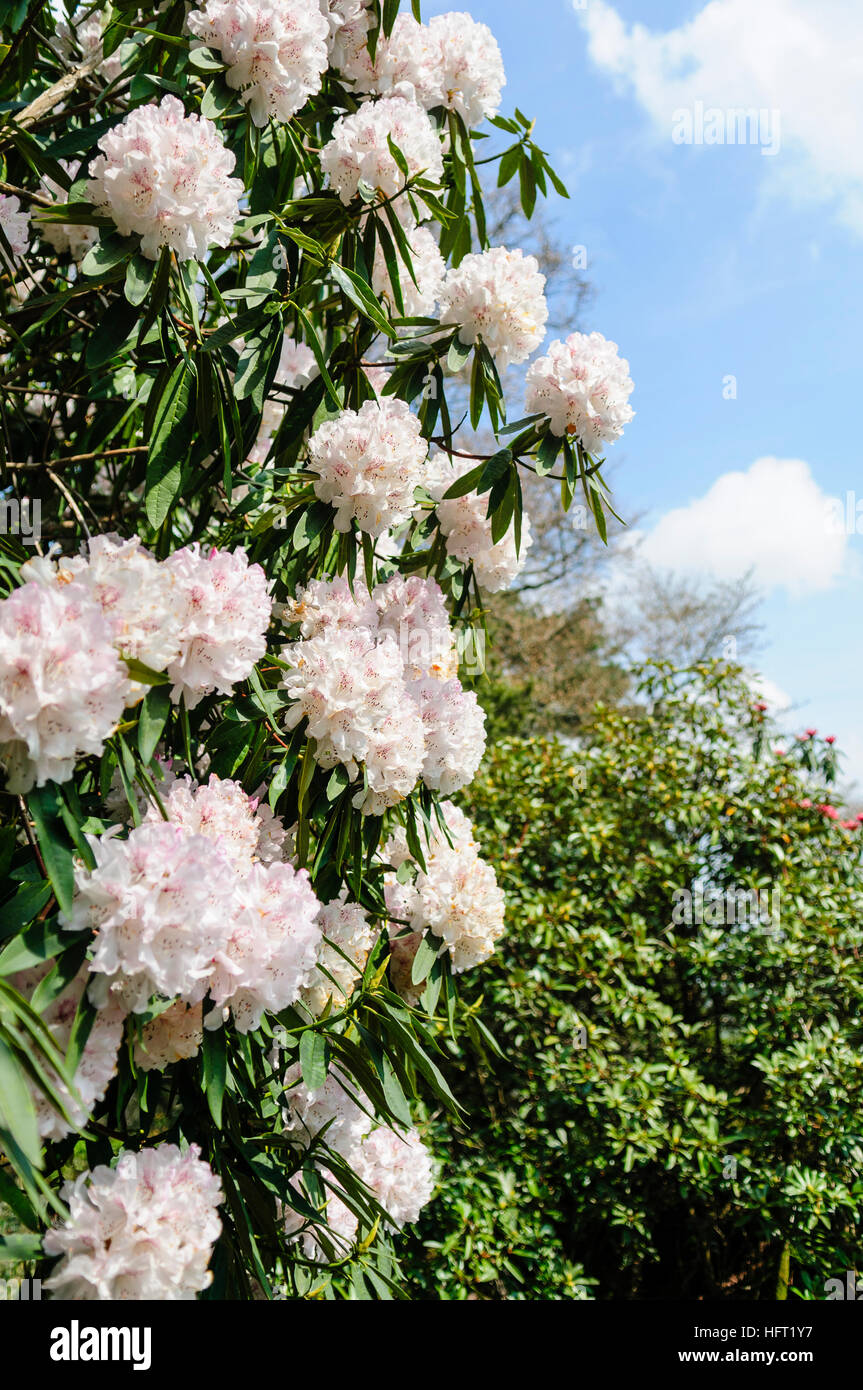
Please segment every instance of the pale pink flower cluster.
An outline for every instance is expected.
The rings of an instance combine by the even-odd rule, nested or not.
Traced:
[[[368,915],[357,903],[348,901],[347,890],[343,888],[338,898],[321,907],[319,921],[322,937],[318,951],[317,968],[310,983],[303,991],[303,1000],[310,1012],[317,1017],[323,1014],[329,1001],[334,1011],[342,1007],[360,976],[376,936]]]
[[[74,582],[85,588],[104,615],[110,627],[114,644],[121,656],[135,660],[158,672],[164,671],[178,655],[181,642],[180,595],[168,565],[159,563],[141,544],[137,537],[125,540],[115,535],[102,535],[89,539],[87,553],[69,558],[36,558],[22,566],[21,577],[61,586]],[[126,698],[127,704],[143,696],[147,688],[129,678]]]
[[[458,266],[449,269],[439,299],[441,325],[457,325],[462,343],[475,344],[480,338],[492,355],[499,370],[524,362],[543,341],[549,309],[544,295],[545,281],[534,256],[502,247],[466,255]]]
[[[357,194],[361,181],[384,197],[394,199],[392,206],[402,221],[409,226],[415,221],[406,197],[396,197],[404,187],[405,179],[389,147],[388,138],[397,146],[406,161],[410,179],[422,174],[433,184],[439,184],[444,173],[441,140],[426,112],[414,102],[396,95],[362,105],[357,111],[342,117],[336,122],[332,137],[322,150],[320,159],[322,172],[329,177],[330,184],[346,206]]]
[[[70,558],[41,557],[27,562],[20,571],[25,580],[36,581],[55,593],[70,590],[85,592],[107,621],[113,645],[121,655],[170,676],[175,702],[182,696],[191,709],[209,692],[228,694],[236,683],[246,678],[265,651],[271,606],[264,569],[250,564],[244,551],[201,550],[199,543],[182,549],[160,563],[134,538],[125,540],[111,534],[90,539],[87,554]],[[125,674],[124,701],[129,704],[141,698],[147,688]]]
[[[235,684],[247,678],[266,650],[266,635],[272,608],[265,571],[257,564],[250,565],[245,551],[204,550],[196,543],[173,553],[163,564],[177,583],[181,599],[179,610],[182,636],[178,657],[166,667],[176,701],[183,695],[187,708],[194,708],[207,693],[229,694]]]
[[[214,1028],[230,1014],[241,1033],[257,1028],[266,1009],[277,1012],[296,1002],[315,969],[321,940],[318,903],[305,870],[296,871],[276,856],[285,831],[235,784],[212,777],[208,785],[194,788],[188,779],[175,782],[164,801],[168,822],[151,816],[122,840],[112,833],[91,840],[96,868],[76,868],[76,891],[67,927],[96,932],[90,969],[96,977],[90,995],[100,1008],[116,995],[130,1012],[144,1012],[152,995],[199,1004],[208,993],[214,1007],[205,1022]],[[171,1043],[157,1038],[157,1052]]]
[[[190,1005],[180,999],[142,1027],[140,1038],[135,1047],[135,1063],[140,1071],[163,1070],[167,1065],[196,1056],[203,1041],[203,1013],[202,1004]]]
[[[286,1108],[284,1114],[285,1131],[305,1149],[320,1135],[328,1147],[346,1158],[355,1150],[373,1122],[368,1101],[364,1094],[336,1068],[330,1069],[322,1085],[315,1090],[310,1090],[303,1081],[300,1066],[297,1062],[285,1073],[284,1082]]]
[[[468,493],[461,497],[446,499],[445,494],[457,481],[480,462],[475,459],[449,458],[441,453],[432,460],[425,486],[436,503],[435,509],[449,554],[466,565],[472,563],[477,584],[490,593],[499,592],[510,587],[523,568],[532,540],[531,524],[528,514],[523,512],[520,546],[517,551],[514,527],[510,527],[499,541],[493,541],[491,520],[487,516],[489,494]]]
[[[413,279],[395,249],[404,317],[424,317],[432,314],[439,296],[446,272],[446,267],[435,237],[426,226],[408,229],[406,233],[414,275]],[[379,240],[376,247],[372,278],[372,286],[378,297],[386,301],[393,315],[398,312],[382,245]]]
[[[443,683],[458,675],[458,656],[443,592],[435,580],[415,575],[407,576],[396,574],[385,583],[375,586],[372,597],[378,618],[379,631],[392,633],[398,640],[408,681],[415,682],[430,676]]]
[[[107,59],[103,59],[103,35],[110,18],[109,9],[95,10],[85,4],[77,8],[70,21],[61,16],[56,23],[56,39],[53,46],[63,60],[71,65],[77,65],[79,52],[84,62],[99,60],[95,70],[110,84],[122,73],[122,60],[117,49]]]
[[[125,707],[128,684],[126,668],[116,652],[109,623],[85,587],[76,582],[61,586],[29,581],[0,602],[0,754],[6,766],[8,792],[23,793],[50,780],[67,781],[79,756],[101,753],[106,740],[116,728]]]
[[[485,750],[485,714],[472,691],[466,691],[456,677],[446,681],[427,677],[410,684],[409,692],[418,707],[425,735],[426,754],[423,769],[423,780],[429,788],[449,795],[468,785],[476,774]]]
[[[270,863],[283,859],[284,827],[265,802],[246,793],[238,782],[211,774],[207,783],[195,784],[189,776],[171,780],[167,795],[162,791],[163,804],[170,822],[179,825],[190,835],[202,835],[213,840],[238,874],[247,874],[255,862]],[[157,807],[147,806],[146,821],[156,824],[161,823],[162,817]]]
[[[303,107],[308,97],[319,91],[328,63],[329,24],[316,0],[209,0],[187,16],[187,29],[206,45],[219,51],[228,68],[226,78],[229,87],[240,91],[256,126],[264,127],[270,119],[285,123]]]
[[[87,224],[54,222],[43,219],[37,212],[35,218],[41,239],[51,245],[59,255],[70,255],[76,263],[81,261],[85,255],[98,241],[98,229]],[[64,205],[69,199],[69,193],[58,183],[46,175],[41,178],[42,191],[55,203]],[[57,162],[74,183],[80,168],[80,161],[67,161],[61,159]]]
[[[628,402],[634,385],[629,375],[629,363],[619,356],[617,344],[594,332],[588,335],[573,332],[565,341],[553,341],[547,353],[531,364],[526,377],[526,407],[528,414],[544,414],[550,420],[552,433],[558,437],[575,436],[589,454],[595,454],[618,439],[635,414]]]
[[[353,595],[344,579],[314,582],[285,610],[288,623],[299,622],[304,639],[289,646],[283,655],[291,667],[282,682],[295,703],[286,716],[286,727],[293,730],[305,717],[308,735],[316,740],[315,758],[324,768],[342,764],[353,782],[363,765],[365,780],[353,803],[368,813],[378,814],[410,795],[421,775],[430,787],[454,790],[465,786],[474,775],[485,748],[484,716],[473,693],[464,691],[456,677],[457,660],[442,594],[434,580],[396,576],[369,594],[362,581],[355,581]]]
[[[330,66],[345,74],[361,49],[365,48],[372,19],[370,8],[371,0],[320,0],[321,8],[329,24],[329,56]]]
[[[90,167],[89,197],[98,210],[112,217],[122,235],[140,234],[142,255],[155,260],[163,246],[171,247],[180,261],[205,257],[211,247],[228,245],[240,214],[239,200],[243,192],[242,180],[230,177],[236,158],[225,147],[215,125],[204,117],[186,115],[181,101],[169,94],[159,103],[138,107],[97,142],[103,152]]]
[[[327,1228],[327,1235],[333,1256],[337,1259],[345,1259],[355,1242],[358,1228],[358,1218],[335,1191],[327,1189],[321,1213]],[[324,1263],[329,1259],[329,1253],[324,1247],[318,1234],[320,1228],[309,1224],[301,1214],[290,1207],[282,1206],[283,1230],[290,1240],[300,1236],[304,1255],[308,1260]],[[298,1177],[291,1178],[291,1186],[308,1201],[308,1194],[304,1191]]]
[[[65,1184],[61,1194],[69,1209],[68,1219],[45,1234],[44,1253],[61,1257],[46,1285],[56,1299],[79,1301],[146,1300],[191,1301],[212,1283],[209,1267],[212,1249],[222,1230],[218,1210],[223,1198],[220,1182],[194,1144],[185,1152],[170,1143],[138,1152],[121,1152],[114,1169],[102,1165]]]
[[[415,882],[399,883],[395,874],[388,875],[385,890],[388,909],[392,917],[408,924],[416,935],[416,947],[423,932],[429,931],[450,954],[453,973],[459,973],[482,963],[492,955],[496,943],[503,934],[505,900],[492,868],[481,858],[471,823],[464,813],[451,802],[443,802],[441,807],[452,844],[448,840],[442,828],[436,828],[424,852],[426,870],[418,868]],[[404,830],[398,829],[382,851],[384,860],[396,869],[411,858]],[[393,922],[390,933],[395,940],[403,927]]]
[[[365,401],[358,411],[347,410],[318,427],[309,444],[310,466],[318,476],[314,485],[316,496],[336,508],[336,530],[347,532],[355,520],[359,529],[377,538],[409,517],[414,506],[415,489],[422,483],[428,446],[421,435],[420,422],[405,402],[388,397],[381,401]]]
[[[469,130],[498,112],[506,79],[500,49],[490,29],[465,13],[455,12],[436,16],[425,26],[408,14],[399,14],[389,38],[379,35],[374,61],[368,51],[369,11],[355,0],[342,0],[340,7],[346,21],[335,33],[331,47],[331,62],[349,85],[362,94],[381,94],[397,90],[410,94],[425,110],[442,107],[460,114]]]
[[[365,773],[364,785],[356,794],[353,804],[367,814],[378,815],[411,794],[422,772],[425,754],[423,727],[415,707],[406,696],[403,662],[395,640],[388,634],[381,636],[366,627],[353,630],[336,629],[287,647],[282,655],[291,667],[282,681],[291,700],[295,702],[285,715],[285,726],[291,730],[306,718],[308,736],[316,740],[315,759],[326,769],[342,763],[352,782],[358,778],[361,763]]]
[[[14,255],[22,256],[28,253],[30,222],[28,212],[21,211],[19,199],[13,195],[0,194],[0,225]]]
[[[74,1076],[74,1096],[49,1062],[41,1061],[47,1076],[62,1099],[71,1123],[51,1105],[43,1091],[28,1078],[27,1083],[36,1112],[39,1133],[47,1141],[59,1140],[74,1129],[85,1125],[95,1105],[104,1095],[117,1067],[117,1056],[123,1034],[124,1010],[114,1001],[110,1007],[99,1012],[91,1028]],[[86,963],[60,993],[40,1013],[61,1054],[66,1054],[78,1006],[89,979]],[[29,1003],[38,984],[43,980],[56,962],[49,960],[43,964],[10,976],[8,981]]]
[[[350,1159],[351,1165],[359,1177],[373,1192],[390,1219],[388,1223],[391,1228],[399,1229],[417,1220],[422,1209],[432,1197],[434,1186],[434,1172],[430,1153],[414,1128],[403,1134],[380,1126],[366,1137]]]
[[[382,1127],[375,1128],[369,1100],[333,1068],[318,1091],[310,1091],[302,1081],[298,1064],[288,1070],[285,1079],[285,1131],[305,1148],[318,1138],[342,1157],[370,1189],[391,1220],[387,1223],[394,1230],[416,1220],[423,1206],[430,1200],[435,1185],[431,1157],[414,1128],[403,1135]],[[358,1222],[346,1216],[337,1195],[329,1192],[325,1210],[326,1224],[332,1228],[334,1247],[353,1242]],[[326,1259],[312,1229],[306,1228],[306,1252],[310,1258]],[[295,1211],[286,1210],[285,1230],[290,1236],[300,1232],[304,1223]]]

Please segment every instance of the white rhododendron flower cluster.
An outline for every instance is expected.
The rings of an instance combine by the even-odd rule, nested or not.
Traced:
[[[402,296],[404,317],[422,317],[432,315],[444,282],[446,267],[435,238],[428,227],[422,226],[407,230],[406,237],[410,251],[413,278],[397,253],[398,280]],[[382,246],[379,242],[375,255],[372,278],[372,286],[378,296],[389,303],[395,315],[397,307]]]
[[[109,623],[85,587],[75,582],[61,587],[30,580],[0,603],[0,755],[6,765],[7,790],[20,794],[51,780],[62,783],[71,776],[77,757],[86,754],[99,755],[118,723],[126,703],[127,669],[116,652]]]
[[[164,671],[179,654],[182,637],[180,594],[170,568],[158,562],[141,544],[137,536],[126,541],[116,536],[96,536],[89,541],[87,556],[37,558],[22,566],[22,577],[62,586],[74,582],[86,589],[109,623],[115,647],[122,656],[135,660],[158,672]],[[127,704],[144,695],[146,687],[130,679],[126,695]]]
[[[245,551],[203,550],[197,542],[175,552],[163,563],[177,584],[181,596],[180,615],[182,638],[179,654],[167,667],[175,700],[183,696],[187,708],[194,708],[207,693],[228,694],[236,683],[245,679],[266,652],[266,634],[272,608],[265,571],[258,565],[250,565]]]
[[[628,402],[633,388],[628,362],[619,356],[617,344],[594,332],[588,335],[573,332],[565,341],[553,341],[547,353],[529,366],[526,381],[526,409],[531,414],[543,414],[550,420],[552,433],[558,436],[575,436],[589,454],[594,454],[618,439],[635,414]]]
[[[223,1199],[221,1184],[194,1144],[184,1154],[175,1145],[165,1144],[136,1153],[122,1151],[114,1168],[101,1166],[66,1183],[61,1193],[70,1210],[68,1219],[48,1232],[44,1241],[45,1253],[60,1258],[46,1286],[55,1298],[78,1301],[129,1300],[190,1301],[209,1286],[213,1278],[208,1268],[213,1248],[222,1228],[218,1208]]]
[[[203,1041],[203,1004],[190,1005],[180,999],[142,1027],[140,1038],[135,1045],[135,1064],[142,1071],[161,1070],[173,1063],[195,1057]],[[103,1010],[97,1017],[102,1018]]]
[[[20,569],[25,584],[0,603],[0,753],[6,765],[9,789],[22,792],[50,780],[67,781],[78,755],[100,753],[126,707],[140,699],[147,688],[132,678],[121,656],[170,676],[175,700],[183,696],[189,709],[214,690],[228,694],[235,683],[246,678],[265,652],[271,605],[263,569],[249,565],[246,553],[212,550],[203,555],[198,545],[181,549],[160,563],[137,540],[104,535],[90,540],[87,556],[55,559],[51,555],[30,560]]]
[[[169,94],[159,103],[138,107],[97,142],[103,152],[90,167],[89,197],[98,210],[110,216],[123,236],[141,235],[141,254],[155,260],[163,246],[170,247],[180,261],[204,256],[212,246],[228,246],[239,214],[239,200],[243,192],[242,180],[230,177],[236,158],[226,149],[215,125],[203,116],[186,115],[181,101]]]
[[[534,256],[502,247],[495,248],[467,255],[457,267],[448,270],[440,296],[440,320],[443,325],[457,325],[462,342],[471,346],[481,339],[492,355],[499,370],[524,362],[543,341],[549,309],[544,295],[545,279]]]
[[[58,18],[54,46],[64,60],[73,66],[79,61],[78,52],[84,62],[97,61],[96,71],[110,84],[122,73],[122,59],[117,49],[107,59],[103,58],[103,36],[111,15],[107,9],[93,10],[91,6],[84,4],[78,6],[70,22],[63,16]]]
[[[417,681],[408,688],[419,709],[425,735],[426,753],[423,768],[423,781],[430,788],[448,795],[466,786],[475,777],[485,750],[485,715],[473,692],[466,691],[456,677],[446,681],[428,677]]]
[[[365,783],[355,798],[355,806],[376,815],[410,795],[421,775],[429,787],[463,788],[474,776],[485,747],[484,715],[473,692],[464,691],[454,673],[458,665],[441,592],[434,580],[396,576],[370,593],[356,580],[352,596],[345,579],[313,583],[286,609],[287,622],[298,622],[305,639],[287,647],[283,655],[291,668],[284,677],[285,688],[295,704],[285,713],[286,727],[291,730],[307,718],[309,736],[316,740],[315,758],[326,768],[341,762],[353,782],[363,766]]]
[[[389,138],[405,158],[410,178],[423,174],[433,184],[439,183],[444,172],[441,140],[426,112],[414,102],[395,95],[362,106],[355,112],[342,117],[336,122],[331,140],[323,147],[320,158],[322,172],[329,177],[330,184],[346,206],[357,195],[361,181],[393,201],[391,205],[403,222],[410,226],[415,220],[406,197],[395,197],[404,187],[405,177],[389,147]]]
[[[424,732],[417,710],[405,694],[404,665],[394,638],[360,627],[353,630],[338,629],[286,648],[282,656],[292,666],[283,679],[289,698],[295,702],[285,715],[285,727],[291,731],[306,718],[308,736],[316,741],[315,758],[326,769],[342,763],[352,782],[358,778],[361,763],[365,773],[365,785],[357,794],[353,803],[367,814],[377,815],[411,794],[422,772],[425,754]]]
[[[122,1038],[125,1012],[115,1000],[109,1007],[99,1012],[90,1030],[74,1075],[74,1096],[49,1063],[43,1062],[49,1077],[65,1106],[69,1121],[48,1102],[44,1094],[31,1080],[27,1082],[36,1114],[39,1132],[46,1140],[60,1140],[77,1126],[84,1127],[96,1102],[102,1098],[117,1069],[117,1056]],[[78,1007],[90,978],[86,963],[59,994],[40,1013],[62,1056],[66,1053]],[[50,960],[40,965],[10,976],[7,981],[30,1002],[36,989],[55,963]]]
[[[302,1080],[299,1066],[292,1067],[285,1076],[285,1130],[304,1149],[317,1138],[342,1157],[370,1189],[389,1217],[388,1225],[395,1230],[416,1220],[433,1193],[434,1177],[431,1156],[414,1128],[404,1134],[374,1125],[371,1103],[336,1069],[331,1069],[321,1087],[311,1092]],[[336,1207],[337,1221],[334,1231],[344,1244],[351,1241],[357,1229],[356,1217],[351,1223]],[[306,1252],[311,1259],[324,1257],[312,1228],[306,1228]],[[285,1230],[290,1235],[297,1234],[304,1224],[296,1211],[286,1210]],[[330,1225],[331,1206],[338,1195],[329,1192],[325,1217]]]
[[[403,1134],[380,1126],[366,1137],[351,1157],[351,1163],[361,1180],[369,1186],[390,1218],[389,1225],[397,1230],[417,1220],[422,1209],[431,1198],[434,1188],[434,1175],[431,1156],[414,1128]]]
[[[204,836],[215,841],[238,873],[247,874],[255,862],[272,863],[282,859],[285,831],[281,822],[260,798],[248,796],[238,782],[211,775],[207,783],[195,784],[188,775],[182,778],[170,778],[170,786],[163,791],[163,803],[170,822],[181,826],[187,834]],[[145,820],[154,824],[163,823],[158,807],[148,806]]]
[[[22,256],[27,253],[29,242],[30,221],[27,212],[21,210],[20,200],[14,195],[0,194],[0,227],[10,246],[12,253],[16,256]]]
[[[477,584],[491,594],[508,589],[523,569],[532,540],[531,524],[528,514],[523,512],[520,545],[517,550],[515,530],[512,524],[498,542],[494,541],[491,521],[488,517],[488,494],[469,493],[460,497],[446,498],[447,491],[461,478],[478,465],[479,459],[452,458],[440,453],[432,460],[425,486],[435,502],[435,510],[449,555],[467,565],[472,563]]]
[[[75,262],[80,262],[86,254],[98,241],[97,229],[84,223],[70,223],[51,221],[36,212],[35,222],[42,240],[46,242],[61,256],[70,255]],[[42,191],[55,203],[62,204],[68,201],[70,193],[57,182],[46,175],[41,180]],[[74,182],[80,170],[80,162],[60,159],[58,163],[70,180]]]
[[[331,61],[352,88],[362,94],[383,94],[395,90],[408,92],[426,110],[442,107],[459,113],[469,130],[498,112],[506,79],[500,49],[490,29],[462,11],[435,16],[428,24],[419,23],[411,14],[400,13],[389,36],[379,35],[374,60],[368,51],[369,9],[358,0],[341,0],[337,8],[344,21],[334,34],[331,46]]]
[[[328,65],[329,24],[317,0],[207,0],[202,7],[193,9],[186,19],[188,30],[206,45],[219,51],[228,68],[226,78],[229,87],[240,91],[256,126],[264,127],[270,119],[287,122],[319,88]]]
[[[337,530],[347,532],[355,520],[360,530],[377,538],[409,517],[414,506],[415,489],[423,482],[427,445],[420,432],[420,423],[405,402],[387,397],[381,401],[365,401],[358,411],[347,410],[318,427],[309,444],[310,466],[318,476],[314,486],[317,497],[335,507]]]
[[[315,969],[321,942],[318,904],[305,870],[298,871],[275,856],[280,834],[238,785],[211,777],[209,783],[194,789],[188,778],[176,781],[164,800],[168,821],[150,817],[123,840],[111,833],[90,840],[97,867],[77,866],[72,913],[64,919],[69,929],[95,931],[90,969],[96,977],[90,994],[99,1008],[118,998],[129,1012],[143,1013],[152,995],[199,1004],[208,993],[215,1008],[204,1022],[215,1027],[230,1014],[241,1033],[258,1027],[264,1010],[279,1011],[297,1001]]]
[[[343,1005],[360,977],[367,958],[376,938],[367,913],[356,903],[348,901],[347,889],[343,888],[338,898],[321,907],[318,923],[322,936],[318,950],[317,965],[310,984],[304,988],[302,997],[307,1008],[316,1016],[323,1014],[329,1002],[333,1012]]]
[[[389,876],[386,887],[386,902],[392,917],[408,923],[414,933],[431,932],[449,952],[453,971],[456,975],[487,960],[504,931],[504,897],[492,868],[481,859],[471,823],[462,811],[450,801],[440,804],[452,844],[442,829],[437,827],[424,853],[426,870],[418,869],[415,882],[399,883],[394,873]],[[399,828],[382,851],[384,860],[396,869],[411,858],[405,832]],[[396,938],[401,928],[393,923],[391,933]]]

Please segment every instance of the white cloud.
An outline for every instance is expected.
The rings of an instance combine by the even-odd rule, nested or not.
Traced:
[[[590,0],[587,5],[573,5],[587,32],[590,58],[640,101],[662,134],[670,140],[675,112],[702,102],[705,107],[779,110],[781,122],[781,149],[778,157],[758,160],[768,178],[792,199],[812,198],[834,205],[838,218],[863,236],[863,35],[863,4],[854,0],[710,0],[691,21],[662,33],[638,24],[627,25],[614,7],[603,0]]]
[[[753,674],[748,679],[749,686],[756,698],[767,704],[769,712],[773,717],[792,709],[793,703],[792,697],[778,684],[767,677],[760,674]]]
[[[827,590],[839,580],[849,563],[848,536],[830,521],[829,500],[816,483],[805,460],[767,457],[756,460],[746,472],[734,471],[722,475],[704,496],[668,513],[642,538],[639,553],[651,563],[686,573],[707,573],[721,579],[734,579],[752,570],[756,585],[768,591],[784,587],[792,596]]]

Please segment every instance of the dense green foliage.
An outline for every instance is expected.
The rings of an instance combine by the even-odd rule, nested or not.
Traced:
[[[469,796],[481,839],[508,895],[508,936],[473,987],[481,1015],[505,1057],[464,1058],[454,1090],[474,1118],[470,1133],[454,1132],[441,1116],[436,1123],[450,1156],[444,1194],[424,1218],[410,1256],[414,1283],[431,1297],[576,1297],[585,1295],[603,1298],[775,1297],[790,1257],[791,1293],[823,1299],[825,1281],[860,1263],[863,1060],[860,1050],[863,922],[859,834],[820,809],[835,768],[832,747],[807,736],[784,758],[769,749],[765,720],[738,674],[720,666],[687,672],[647,671],[640,708],[599,710],[589,744],[578,750],[547,739],[511,740],[497,745]],[[710,905],[712,892],[769,891],[773,921],[750,921],[742,896]],[[679,892],[704,888],[703,913],[695,897],[688,923]]]

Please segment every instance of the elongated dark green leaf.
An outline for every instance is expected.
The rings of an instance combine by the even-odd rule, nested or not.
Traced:
[[[195,421],[194,396],[194,374],[190,364],[183,360],[174,367],[155,412],[147,462],[145,502],[147,517],[154,527],[160,527],[180,489],[184,459],[191,440]]]
[[[340,265],[333,263],[330,268],[331,274],[346,295],[364,315],[368,318],[390,339],[395,339],[397,335],[395,330],[384,313],[378,300],[372,290],[360,276]]]
[[[153,686],[148,692],[140,706],[138,729],[138,750],[145,765],[149,765],[164,730],[171,704],[169,685]]]
[[[227,1070],[226,1033],[224,1027],[214,1030],[204,1029],[202,1050],[203,1064],[203,1085],[211,1115],[217,1127],[221,1130],[222,1122],[223,1101],[226,1086]]]
[[[41,853],[58,903],[65,913],[71,910],[74,885],[73,850],[62,818],[59,789],[51,782],[42,787],[35,789],[28,794],[27,803],[35,825]]]
[[[310,1091],[316,1091],[322,1087],[327,1077],[329,1056],[326,1037],[323,1033],[310,1029],[301,1033],[299,1054],[302,1074],[304,1083]]]
[[[9,1131],[24,1154],[34,1167],[41,1167],[41,1150],[35,1109],[25,1075],[18,1062],[14,1053],[3,1037],[0,1037],[0,1125]]]

